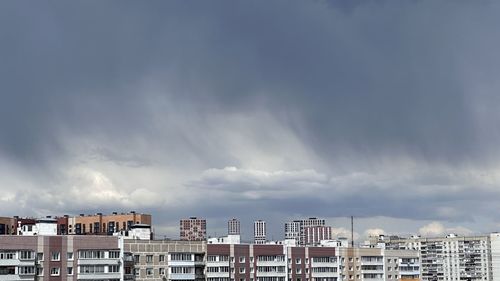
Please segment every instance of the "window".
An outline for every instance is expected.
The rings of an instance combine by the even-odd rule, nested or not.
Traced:
[[[83,274],[89,274],[100,273],[104,273],[104,265],[84,265],[80,266],[80,273]]]
[[[43,267],[37,267],[36,271],[37,269],[37,275],[43,275]]]
[[[165,268],[159,268],[159,274],[161,275],[165,275]]]
[[[59,276],[60,274],[60,268],[54,267],[55,268],[51,268],[51,270],[50,275],[53,276]]]
[[[134,272],[136,276],[139,276],[140,274],[140,269],[136,268],[135,270],[134,268]]]
[[[159,262],[164,262],[165,260],[165,255],[159,255]]]
[[[37,260],[39,261],[43,261],[44,257],[43,253],[37,253]]]
[[[115,273],[120,272],[120,269],[119,265],[109,265],[108,268],[108,272],[111,273]]]
[[[93,250],[86,250],[82,251],[79,251],[79,258],[82,259],[104,259],[105,257],[105,251]]]
[[[295,263],[297,264],[301,264],[301,258],[296,258]]]
[[[73,267],[67,267],[67,274],[69,275],[73,275]]]
[[[0,253],[0,260],[10,260],[14,259],[14,253],[12,252],[3,252],[5,253]]]
[[[60,252],[56,251],[54,252],[52,252],[51,255],[51,260],[54,261],[59,261],[60,259]],[[57,275],[59,275],[58,273]]]
[[[301,268],[296,268],[296,274],[301,274],[302,273]]]
[[[146,275],[148,276],[152,276],[153,274],[153,268],[146,268]]]
[[[73,260],[73,252],[68,252],[67,255],[67,259],[69,260]]]
[[[175,261],[192,261],[192,254],[184,253],[174,253],[170,255],[170,260]]]
[[[109,251],[109,258],[111,259],[115,259],[120,258],[120,252],[118,251]]]
[[[20,266],[19,269],[19,275],[34,275],[35,271],[35,267],[33,266]]]
[[[146,255],[146,263],[152,263],[153,261],[153,255]]]
[[[26,251],[24,250],[20,252],[20,260],[31,260],[35,258],[35,255],[33,251]]]
[[[244,263],[245,261],[245,256],[240,256],[239,259],[239,263]]]
[[[246,273],[245,272],[245,268],[244,267],[240,267],[239,269],[239,273],[242,274]]]
[[[139,263],[140,259],[140,256],[138,255],[134,255],[134,261],[135,263]]]

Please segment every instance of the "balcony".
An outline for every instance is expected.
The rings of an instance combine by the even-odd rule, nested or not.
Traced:
[[[120,259],[79,259],[77,263],[79,265],[119,265],[120,263]]]
[[[116,279],[120,279],[121,277],[121,273],[119,272],[114,272],[112,273],[95,273],[83,274],[81,273],[77,274],[77,278],[83,280],[99,280]]]

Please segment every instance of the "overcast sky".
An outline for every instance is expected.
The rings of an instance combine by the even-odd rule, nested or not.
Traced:
[[[178,219],[195,215],[207,219],[209,235],[225,234],[227,218],[239,217],[246,239],[252,236],[252,220],[267,220],[270,238],[281,239],[285,220],[314,216],[323,217],[341,234],[349,225],[348,215],[356,216],[356,234],[360,237],[373,233],[440,235],[447,232],[474,233],[500,231],[500,3],[494,1],[259,1],[4,1],[0,3],[0,215],[37,216],[137,210],[153,214],[155,232],[160,236],[178,237]]]

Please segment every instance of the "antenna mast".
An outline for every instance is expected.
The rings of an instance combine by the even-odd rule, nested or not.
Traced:
[[[354,248],[354,218],[355,217],[351,216],[351,247]]]

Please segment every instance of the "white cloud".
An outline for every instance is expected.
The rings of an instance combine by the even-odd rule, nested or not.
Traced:
[[[369,228],[371,229],[366,229],[364,233],[364,236],[367,237],[373,236],[377,236],[381,235],[386,234],[384,230],[380,228]]]
[[[433,237],[442,236],[448,234],[467,235],[473,233],[473,231],[465,227],[459,226],[447,228],[441,223],[436,221],[434,221],[424,226],[419,229],[419,234],[424,237]]]

